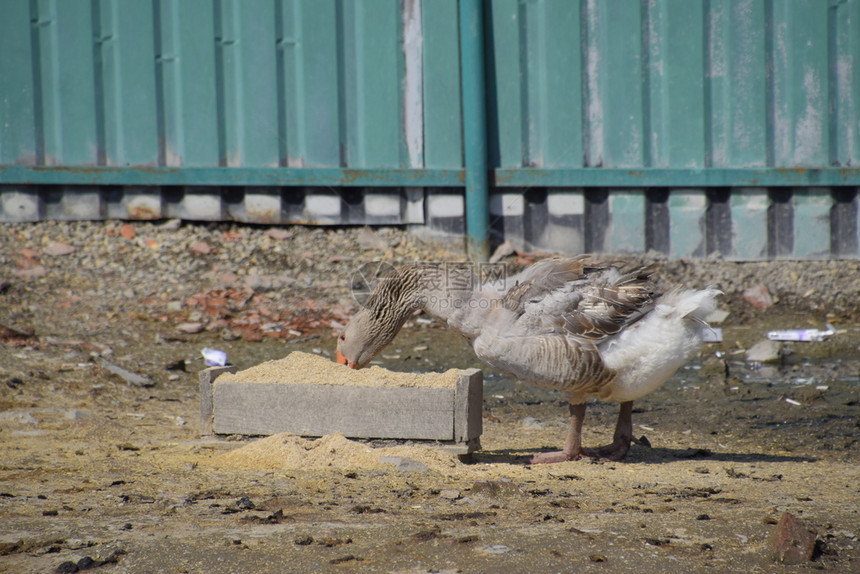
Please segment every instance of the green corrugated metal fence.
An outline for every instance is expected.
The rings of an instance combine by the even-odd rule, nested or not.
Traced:
[[[486,120],[486,161],[490,169],[489,220],[493,243],[508,239],[522,248],[580,251],[662,251],[676,257],[703,257],[714,251],[737,259],[858,257],[858,190],[860,179],[860,0],[491,0],[365,0],[5,0],[0,11],[0,220],[181,217],[189,219],[338,224],[415,224],[446,232],[464,232],[468,195],[462,190],[476,168],[465,165],[463,129]],[[485,77],[461,76],[460,8],[483,11]],[[486,90],[486,112],[462,108],[477,79]]]

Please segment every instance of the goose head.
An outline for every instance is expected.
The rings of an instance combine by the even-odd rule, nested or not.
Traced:
[[[352,318],[338,338],[336,352],[337,362],[355,369],[363,368],[392,341],[399,330],[401,325],[394,321],[385,321],[385,316],[377,317],[367,309],[362,309]]]
[[[405,266],[396,270],[381,280],[362,308],[354,315],[338,338],[336,353],[337,361],[354,369],[363,368],[392,341],[413,311],[421,306],[421,300],[417,295],[421,269],[417,266]]]

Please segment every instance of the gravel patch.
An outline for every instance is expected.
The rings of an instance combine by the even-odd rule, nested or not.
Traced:
[[[283,320],[268,321],[264,313],[258,320],[263,331],[289,330],[289,319],[311,312],[318,315],[310,327],[326,326],[327,319],[344,320],[357,306],[350,292],[351,277],[362,265],[376,260],[394,265],[417,261],[463,261],[463,253],[442,244],[428,243],[400,228],[272,228],[223,223],[207,224],[169,222],[48,222],[2,225],[0,236],[0,289],[7,303],[2,322],[22,327],[34,322],[40,308],[54,299],[77,300],[88,298],[99,312],[135,311],[149,315],[161,315],[174,322],[211,324],[227,298],[236,310],[253,298],[289,315]],[[742,297],[749,288],[763,288],[770,297],[770,302],[799,312],[810,311],[842,318],[856,317],[860,308],[860,260],[734,262],[714,257],[700,261],[670,260],[659,254],[612,257],[628,265],[660,263],[659,277],[665,287],[681,282],[694,286],[712,285],[725,293],[724,305],[744,313],[758,311]],[[501,260],[510,274],[546,254],[513,254]],[[219,330],[230,326],[218,323]]]

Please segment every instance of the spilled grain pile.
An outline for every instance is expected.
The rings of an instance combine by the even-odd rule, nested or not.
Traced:
[[[440,373],[398,373],[376,366],[359,370],[353,370],[318,355],[301,352],[294,352],[282,359],[265,362],[234,374],[225,373],[218,377],[218,381],[233,382],[273,383],[320,385],[387,386],[398,387],[426,387],[447,388],[456,386],[457,376],[467,371],[453,369]]]
[[[306,439],[290,433],[280,433],[250,443],[244,446],[213,458],[207,463],[219,468],[233,468],[263,470],[319,469],[320,468],[366,468],[383,466],[387,463],[379,461],[381,457],[404,457],[420,462],[429,468],[439,470],[449,469],[457,464],[453,457],[433,447],[420,445],[403,445],[380,448],[373,448],[366,444],[345,438],[341,433],[335,433],[316,439]]]

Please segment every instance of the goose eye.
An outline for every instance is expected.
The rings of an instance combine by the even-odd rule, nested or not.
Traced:
[[[342,334],[339,336],[339,340],[343,342],[344,340],[345,342],[345,336],[346,335]]]

